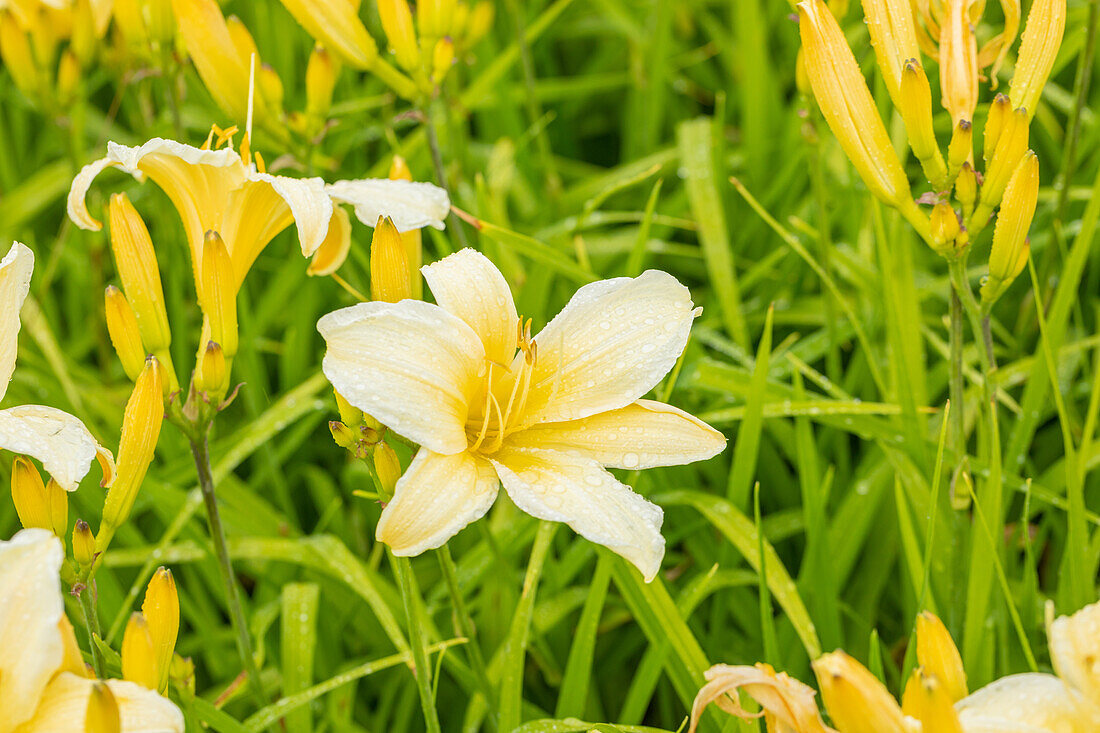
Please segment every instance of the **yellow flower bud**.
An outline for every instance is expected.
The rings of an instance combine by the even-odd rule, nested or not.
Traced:
[[[958,650],[945,626],[937,616],[926,611],[918,615],[916,629],[917,659],[926,676],[934,677],[952,703],[959,701],[968,695],[966,676]]]
[[[136,683],[150,690],[157,690],[159,682],[157,667],[157,659],[149,626],[144,616],[136,612],[131,615],[124,633],[121,650],[121,663],[123,679]]]
[[[953,701],[938,678],[929,674],[922,668],[917,668],[909,678],[903,696],[903,709],[905,714],[921,722],[921,730],[939,733],[963,733],[963,729],[953,705]]]
[[[847,155],[870,190],[887,204],[898,205],[911,200],[908,182],[864,79],[840,29],[823,0],[804,0],[798,4],[800,15],[800,27],[806,71],[822,114]]]
[[[470,6],[465,2],[457,2],[454,6],[448,35],[455,39],[460,43],[465,40],[465,35],[470,18]]]
[[[72,538],[74,557],[78,565],[85,568],[88,567],[94,562],[96,554],[95,545],[95,539],[88,523],[81,519],[76,522],[74,528]]]
[[[88,67],[94,59],[98,39],[94,14],[90,0],[75,0],[72,6],[72,29],[69,41],[69,51],[74,55],[78,67]]]
[[[21,525],[25,528],[37,528],[49,530],[59,537],[64,537],[67,530],[68,500],[67,494],[61,486],[51,479],[44,484],[40,473],[28,457],[19,456],[13,461],[11,485],[13,502]]]
[[[965,118],[957,122],[954,128],[952,138],[948,147],[948,173],[949,179],[957,175],[963,164],[972,158],[973,148],[973,134],[972,123]]]
[[[70,104],[78,97],[81,74],[80,63],[70,47],[62,52],[58,66],[56,86],[59,100],[64,104]]]
[[[401,468],[399,460],[394,450],[386,443],[382,441],[375,446],[373,453],[373,464],[378,479],[380,491],[380,500],[384,503],[390,501],[393,497],[396,484],[401,475]]]
[[[452,22],[455,0],[417,0],[417,23],[423,35],[429,39],[437,39],[452,32]]]
[[[423,291],[423,282],[420,270],[423,260],[422,234],[420,229],[414,229],[400,234],[405,247],[410,278],[410,298],[421,299]],[[387,177],[392,180],[413,180],[411,172],[404,158],[395,154]]]
[[[358,8],[347,0],[282,0],[284,5],[310,35],[355,69],[370,69],[378,57],[377,46],[366,30],[358,16]]]
[[[406,0],[378,0],[377,6],[382,26],[398,64],[407,70],[419,69],[420,59],[416,34],[410,9]],[[417,5],[422,8],[430,4],[432,0],[423,0]]]
[[[334,394],[340,416],[343,423],[350,427],[357,427],[363,423],[364,415],[362,411],[352,405],[341,395],[334,390]]]
[[[140,59],[148,55],[150,40],[145,20],[142,0],[114,0],[112,7],[112,20],[129,53]]]
[[[346,450],[352,451],[356,451],[358,440],[358,434],[347,425],[340,421],[329,421],[329,429],[335,443]]]
[[[329,275],[336,271],[344,262],[350,250],[351,242],[351,223],[347,213],[342,206],[334,206],[327,234],[321,245],[314,254],[307,269],[307,274],[313,276]]]
[[[971,120],[977,103],[978,95],[978,75],[976,41],[969,14],[970,0],[944,0],[944,22],[940,31],[940,72],[942,105],[950,112],[955,123],[962,119]]]
[[[956,240],[960,232],[960,225],[956,212],[949,204],[941,202],[935,205],[930,216],[933,247],[939,254],[947,256],[956,252]]]
[[[470,48],[487,35],[493,24],[494,14],[494,6],[490,0],[481,0],[471,9],[463,42],[464,48]]]
[[[146,225],[125,194],[119,193],[111,196],[109,206],[110,241],[119,277],[128,300],[133,308],[145,347],[152,352],[166,350],[172,342],[157,259]]]
[[[203,311],[209,323],[211,339],[220,345],[226,358],[231,359],[236,354],[238,346],[238,330],[236,306],[237,287],[235,281],[232,261],[225,244],[218,232],[207,231],[203,247],[201,272],[202,282],[200,293]]]
[[[63,614],[58,624],[58,628],[61,637],[63,650],[62,662],[58,668],[58,672],[65,671],[89,679],[95,679],[94,672],[85,663],[72,625],[68,618]]]
[[[196,390],[218,400],[225,394],[228,384],[228,377],[226,359],[220,345],[213,341],[208,341],[206,348],[201,353],[196,373]]]
[[[898,107],[905,123],[907,136],[912,149],[927,177],[937,189],[946,183],[947,169],[934,134],[930,87],[924,70],[914,57],[906,62],[901,73]]]
[[[170,45],[174,41],[176,33],[176,20],[173,13],[171,0],[144,0],[144,15],[146,19],[146,29],[151,41],[159,45]]]
[[[979,202],[973,216],[973,225],[978,228],[985,225],[994,208],[1000,203],[1009,179],[1027,150],[1029,129],[1027,111],[1018,108],[1007,116],[999,135],[980,190]]]
[[[284,98],[284,87],[280,77],[273,67],[266,63],[262,63],[257,69],[256,76],[256,83],[259,93],[263,98],[268,108],[277,111],[282,110]]]
[[[122,729],[120,711],[116,700],[110,689],[105,683],[97,681],[93,684],[85,713],[83,730],[87,733],[120,733]]]
[[[40,92],[42,81],[28,37],[10,10],[0,10],[0,57],[19,90],[33,101]]]
[[[334,90],[339,70],[337,61],[322,45],[315,46],[308,62],[306,74],[307,114],[320,119],[326,118],[330,109]]]
[[[261,62],[259,52],[253,36],[239,17],[235,15],[231,15],[225,19],[226,27],[233,45],[246,68],[251,64],[251,58],[255,56],[257,67]]]
[[[888,91],[896,106],[901,109],[901,89],[903,70],[909,61],[918,59],[920,52],[917,40],[913,8],[909,0],[863,0],[862,4],[873,47]]]
[[[373,300],[395,303],[411,297],[409,268],[405,246],[401,239],[400,234],[390,219],[384,216],[379,218],[374,231],[370,251],[371,285],[371,296]]]
[[[172,7],[178,22],[179,33],[199,75],[216,104],[236,120],[243,121],[247,116],[250,69],[247,60],[243,59],[216,0],[172,0]],[[256,113],[263,119],[263,111],[257,108]]]
[[[1030,8],[1009,92],[1012,108],[1026,108],[1030,120],[1034,115],[1043,88],[1050,74],[1063,37],[1066,19],[1066,0],[1035,0]]]
[[[170,570],[160,567],[154,574],[148,585],[142,606],[141,614],[146,620],[152,643],[158,679],[157,690],[162,693],[167,686],[172,658],[178,634],[180,616],[178,596],[174,579]]]
[[[444,37],[437,41],[434,48],[432,62],[432,73],[431,77],[434,84],[440,84],[454,63],[455,55],[454,44],[450,37]]]
[[[1032,151],[1028,151],[1015,170],[1006,188],[994,230],[989,260],[989,280],[981,287],[983,300],[994,301],[1020,273],[1026,265],[1029,253],[1028,232],[1036,208],[1039,183],[1039,170],[1037,157]]]
[[[987,165],[996,147],[997,142],[1002,131],[1006,120],[1011,114],[1012,108],[1011,103],[1007,96],[999,93],[990,105],[989,111],[983,134],[983,159]]]
[[[907,733],[901,709],[882,683],[864,667],[842,651],[836,651],[822,656],[812,664],[819,682],[823,701],[836,727],[846,733]]]
[[[105,293],[105,312],[108,334],[127,376],[132,380],[136,380],[144,365],[146,352],[143,346],[137,320],[128,300],[118,288],[112,285],[107,287]]]
[[[978,193],[977,175],[969,162],[964,162],[959,174],[955,180],[955,197],[961,204],[964,220],[968,220],[973,212]]]
[[[97,550],[102,552],[119,526],[128,518],[147,470],[153,458],[164,416],[162,369],[155,357],[150,356],[137,380],[133,391],[125,409],[117,459],[115,478],[105,500],[102,523],[97,541]]]

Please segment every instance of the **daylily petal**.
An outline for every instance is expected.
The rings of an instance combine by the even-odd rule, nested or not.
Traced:
[[[351,226],[349,217],[344,208],[340,206],[335,206],[324,240],[315,252],[307,269],[307,274],[314,276],[321,276],[333,274],[344,262],[350,250],[351,242]]]
[[[63,610],[59,573],[64,554],[61,543],[51,532],[40,529],[21,530],[10,542],[0,541],[0,712],[0,733],[8,733],[31,718],[50,680],[61,665],[64,657],[64,643],[60,626]]]
[[[420,269],[438,304],[467,323],[482,340],[487,358],[503,366],[509,366],[516,351],[518,315],[509,286],[501,273],[487,257],[473,249],[467,248]]]
[[[122,733],[184,733],[184,718],[175,704],[153,691],[131,682],[113,679],[105,681],[118,704]],[[60,731],[82,730],[89,698],[96,681],[63,672],[51,682],[33,719],[19,728],[16,733],[56,733]]]
[[[47,472],[67,491],[75,490],[97,456],[98,444],[79,419],[63,411],[46,406],[24,405],[0,411],[0,449],[31,456],[40,461]]]
[[[617,480],[597,463],[589,458],[546,450],[504,448],[490,458],[507,493],[520,509],[540,519],[563,522],[590,541],[607,547],[635,565],[648,583],[657,575],[664,552],[665,543],[660,531],[663,520],[662,510]]]
[[[539,424],[508,436],[508,445],[519,448],[542,448],[586,456],[609,468],[642,469],[660,466],[680,465],[710,458],[723,450],[727,444],[724,436],[699,419],[673,406],[651,400],[640,400],[626,407],[567,422]]]
[[[1100,706],[1100,670],[1097,666],[1097,659],[1100,655],[1100,603],[1094,603],[1069,616],[1062,616],[1051,622],[1048,629],[1048,637],[1052,662],[1056,672],[1066,684]]]
[[[321,368],[331,384],[347,401],[404,436],[437,453],[451,455],[467,449],[466,424],[468,403],[476,386],[476,378],[484,369],[484,351],[480,339],[463,321],[437,306],[419,301],[406,300],[395,304],[379,302],[362,303],[330,313],[319,320],[318,329],[328,346]]]
[[[30,249],[18,242],[13,242],[12,246],[0,262],[0,399],[4,397],[16,363],[18,334],[20,329],[20,310],[29,290],[34,261],[34,256]]]
[[[337,202],[352,205],[357,218],[366,225],[373,227],[381,216],[389,217],[400,232],[429,226],[442,230],[450,208],[450,202],[446,190],[427,182],[384,179],[339,180],[327,186],[328,194]]]
[[[706,706],[712,702],[726,712],[745,720],[756,718],[758,714],[745,711],[737,694],[740,690],[752,697],[774,721],[779,732],[808,733],[837,733],[825,725],[818,711],[815,699],[816,693],[812,688],[782,673],[777,674],[769,665],[737,666],[718,664],[705,671],[706,682],[697,695],[692,706],[689,733],[693,733]]]
[[[685,348],[695,314],[688,289],[667,273],[650,269],[635,279],[619,278],[595,282],[582,287],[564,308],[536,338],[537,356],[531,391],[527,401],[525,422],[530,423],[573,420],[624,407],[639,399],[655,386],[673,366]]]
[[[979,730],[1024,732],[1032,730],[1062,733],[1084,733],[1097,730],[1100,720],[1089,716],[1086,700],[1053,675],[1030,673],[1004,677],[984,687],[955,705],[966,733]]]
[[[422,448],[396,485],[394,498],[386,506],[377,525],[376,538],[384,542],[399,556],[413,556],[442,545],[467,525],[483,516],[494,502],[498,492],[498,480],[493,467],[484,459],[465,451],[448,456],[437,454]]]

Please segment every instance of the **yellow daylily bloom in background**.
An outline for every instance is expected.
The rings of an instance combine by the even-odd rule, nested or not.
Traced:
[[[696,310],[687,289],[668,273],[651,270],[638,277],[603,280],[583,287],[535,339],[518,314],[505,278],[487,258],[470,248],[421,269],[439,305],[412,300],[363,303],[325,315],[317,325],[328,346],[322,369],[338,393],[350,403],[421,446],[383,512],[376,535],[399,556],[415,555],[439,546],[490,509],[501,484],[518,507],[538,518],[568,523],[579,534],[618,553],[637,566],[648,581],[657,575],[663,555],[662,510],[614,478],[605,468],[639,469],[704,460],[723,450],[726,438],[703,422],[670,405],[642,399],[673,367],[686,345]]]
[[[52,533],[40,529],[21,530],[11,541],[0,541],[0,712],[0,733],[55,733],[59,731],[83,732],[90,699],[97,681],[86,677],[72,626],[65,617],[59,573],[64,557],[63,545]],[[172,702],[152,691],[123,680],[106,680],[106,684],[117,703],[122,733],[184,733],[183,715]]]
[[[92,461],[98,457],[104,465],[104,476],[110,476],[113,462],[109,452],[100,446],[80,420],[66,412],[50,407],[34,405],[23,405],[0,410],[0,449],[28,455],[40,461],[45,469],[63,489],[73,491],[88,471]],[[0,399],[4,396],[15,367],[21,308],[28,293],[34,264],[34,254],[23,243],[15,242],[0,262]]]

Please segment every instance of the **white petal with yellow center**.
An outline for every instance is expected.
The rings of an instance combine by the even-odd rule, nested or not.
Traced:
[[[321,368],[336,391],[355,406],[403,436],[436,453],[451,455],[467,449],[467,406],[485,368],[485,356],[481,341],[465,322],[437,306],[419,301],[406,300],[395,304],[379,302],[362,303],[330,313],[319,320],[318,329],[328,346]]]
[[[626,469],[644,469],[661,466],[680,465],[711,458],[725,449],[726,441],[724,436],[699,419],[673,406],[650,400],[639,400],[631,405],[577,420],[557,423],[542,423],[508,436],[508,445],[519,448],[542,448],[586,456],[607,467]]]
[[[7,253],[0,262],[0,399],[5,394],[16,364],[18,335],[20,328],[20,310],[29,290],[34,261],[34,256],[30,249],[18,242],[14,242]]]
[[[16,733],[58,733],[82,730],[89,700],[95,681],[68,673],[62,673],[51,682],[33,719],[17,729]],[[122,733],[184,733],[185,726],[182,714],[175,704],[153,691],[131,682],[111,679],[106,682],[118,705]]]
[[[339,180],[326,187],[333,200],[353,206],[357,218],[366,225],[373,227],[381,216],[390,217],[398,231],[404,232],[429,226],[439,229],[444,229],[444,220],[450,211],[450,203],[447,191],[431,183],[386,179]]]
[[[639,569],[647,582],[652,580],[660,569],[665,543],[660,531],[663,520],[663,511],[617,480],[592,459],[548,450],[505,448],[490,458],[508,495],[521,510],[541,519],[566,523],[580,535],[593,542],[607,547],[632,563]]]
[[[1092,718],[1088,711],[1089,702],[1056,677],[1046,674],[1031,673],[1004,677],[982,688],[956,704],[960,720],[968,733],[978,730],[1001,731],[1042,731],[1046,733],[1085,733],[1100,729],[1100,719]]]
[[[388,545],[397,556],[411,556],[439,547],[470,523],[482,517],[492,505],[498,493],[498,480],[493,467],[484,459],[465,451],[447,457],[422,448],[396,485],[394,499],[387,504],[377,526],[376,537]]]
[[[669,372],[685,348],[693,319],[696,315],[688,289],[667,273],[651,270],[635,278],[620,278],[595,282],[581,287],[562,311],[535,338],[538,356],[523,423],[567,421],[625,407],[644,396]]]
[[[438,305],[466,322],[482,340],[487,358],[502,366],[510,366],[517,347],[517,326],[519,319],[510,289],[501,272],[480,252],[467,248],[420,269]]]
[[[63,604],[58,573],[63,559],[63,549],[59,540],[50,532],[40,529],[30,529],[18,532],[11,541],[0,541],[0,713],[0,733],[9,733],[31,718],[49,682],[64,661],[64,642],[59,624],[63,614]]]

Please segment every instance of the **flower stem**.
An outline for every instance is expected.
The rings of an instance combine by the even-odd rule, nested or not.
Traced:
[[[225,534],[217,504],[209,454],[207,427],[198,431],[197,435],[189,436],[190,446],[195,462],[211,535],[222,579],[225,586],[227,605],[236,635],[237,648],[255,695],[262,706],[266,706],[268,702],[254,657],[252,646],[236,580],[228,552]]]
[[[89,647],[94,669],[97,677],[104,680],[107,676],[105,661],[94,638],[102,638],[96,603],[96,592],[93,579],[76,593],[85,618],[89,634]]]
[[[461,634],[468,640],[464,648],[478,685],[486,699],[491,717],[495,720],[497,714],[495,689],[489,679],[484,659],[477,638],[476,628],[465,604],[458,581],[456,566],[448,545],[444,544],[436,553],[444,577]]]
[[[392,556],[393,565],[398,578],[403,601],[406,611],[408,623],[409,639],[413,657],[413,670],[424,715],[427,733],[440,733],[441,729],[432,689],[431,671],[419,611],[422,601],[415,587],[415,580],[410,560],[404,557]]]
[[[453,199],[452,192],[447,180],[446,172],[432,114],[425,105],[423,112],[425,132],[433,163],[438,184],[447,191],[449,197]],[[448,217],[451,227],[455,234],[461,248],[466,248],[468,245],[462,223],[452,211]]]
[[[965,460],[967,453],[967,442],[965,432],[965,417],[964,413],[965,389],[963,370],[964,318],[961,299],[956,287],[952,283],[950,295],[950,381],[949,390],[951,403],[950,418],[953,424],[954,445],[956,452],[956,469]]]

